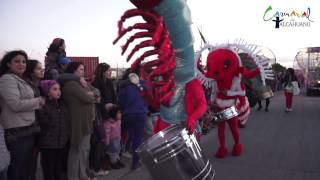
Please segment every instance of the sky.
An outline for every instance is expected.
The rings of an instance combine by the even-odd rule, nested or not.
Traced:
[[[5,52],[15,49],[22,49],[26,51],[31,58],[43,61],[46,52],[49,45],[54,38],[59,37],[65,39],[67,47],[67,56],[98,56],[101,62],[107,62],[113,67],[123,67],[129,65],[125,61],[125,57],[121,56],[120,49],[121,43],[113,46],[112,41],[117,37],[117,23],[121,16],[126,10],[135,7],[127,0],[0,0],[0,56],[2,57]],[[192,26],[195,43],[195,50],[199,49],[201,40],[196,28],[201,28],[206,40],[213,44],[219,43],[232,42],[236,39],[244,39],[247,43],[257,44],[269,48],[275,54],[277,62],[288,67],[292,66],[294,58],[299,48],[314,46],[320,46],[320,0],[314,0],[223,0],[187,0],[191,13],[193,25]],[[310,27],[285,27],[275,28],[275,22],[263,20],[264,13],[271,4],[272,10],[267,13],[268,18],[278,11],[281,12],[291,13],[292,11],[303,12],[310,8],[310,14],[309,19],[314,22],[311,22],[305,18],[283,18],[286,22],[294,21],[309,22]],[[139,21],[139,19],[135,19],[127,22],[127,26]]]

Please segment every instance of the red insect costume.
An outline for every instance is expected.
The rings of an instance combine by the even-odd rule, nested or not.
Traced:
[[[251,72],[250,72],[243,66],[240,58],[235,50],[240,48],[246,52],[252,53],[251,46],[242,46],[238,44],[227,44],[216,47],[206,44],[197,54],[196,58],[200,57],[202,51],[206,49],[210,49],[207,59],[207,67],[206,78],[201,75],[200,71],[198,71],[198,78],[202,81],[204,85],[212,89],[211,100],[216,107],[215,112],[219,112],[231,107],[235,106],[239,114],[238,116],[226,121],[228,124],[231,130],[234,141],[234,147],[233,145],[232,155],[239,156],[242,154],[242,146],[240,142],[239,121],[245,122],[248,118],[250,112],[250,108],[245,93],[245,87],[242,81],[242,77],[250,79],[251,78],[257,76],[261,73],[264,78],[266,76],[264,71],[260,72],[263,67],[257,59],[255,58],[259,68]],[[223,158],[227,156],[228,152],[225,140],[225,121],[223,121],[218,124],[218,134],[220,146],[216,154],[216,157]]]
[[[195,73],[196,65],[194,62],[194,57],[193,40],[190,26],[191,20],[190,12],[185,0],[129,0],[138,8],[126,11],[122,17],[118,24],[119,31],[118,36],[114,43],[117,43],[124,35],[133,30],[140,30],[128,38],[128,39],[122,47],[122,54],[124,54],[131,43],[138,39],[144,39],[133,48],[127,57],[127,62],[140,50],[147,47],[152,49],[143,52],[131,65],[131,69],[134,70],[141,66],[140,76],[145,81],[148,91],[141,93],[154,109],[160,109],[160,117],[155,126],[154,132],[157,132],[173,124],[182,124],[186,125],[190,133],[194,132],[197,121],[202,115],[206,111],[207,105],[201,82],[196,78]],[[125,20],[135,16],[141,16],[145,22],[137,23],[132,26],[124,27]]]

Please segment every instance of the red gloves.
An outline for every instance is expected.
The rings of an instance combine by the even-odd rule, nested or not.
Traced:
[[[196,126],[196,124],[197,120],[187,119],[186,124],[186,129],[188,130],[188,134],[190,135],[194,133]]]

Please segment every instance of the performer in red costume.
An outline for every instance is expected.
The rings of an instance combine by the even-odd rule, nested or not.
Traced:
[[[198,51],[197,51],[195,59],[199,59],[203,51],[208,49],[209,53],[207,59],[207,69],[206,76],[199,70],[197,70],[197,77],[205,87],[211,89],[211,93],[210,102],[216,106],[215,112],[217,113],[234,106],[239,114],[238,116],[231,118],[227,120],[233,136],[234,142],[232,153],[235,156],[240,156],[243,150],[240,141],[239,124],[239,120],[245,123],[248,118],[250,111],[249,104],[245,94],[245,86],[241,79],[243,78],[250,79],[256,76],[260,75],[264,86],[265,84],[265,79],[273,79],[272,71],[270,68],[268,60],[256,55],[257,46],[255,45],[245,43],[242,39],[233,43],[222,44],[214,46],[206,44]],[[225,121],[223,121],[218,124],[218,134],[220,147],[216,153],[215,156],[219,158],[223,158],[227,156],[228,152],[225,141]],[[236,51],[246,52],[253,60],[257,67],[255,70],[249,72],[242,64],[241,60]]]
[[[248,102],[245,96],[245,87],[241,80],[242,76],[244,76],[247,78],[251,78],[260,74],[259,68],[251,72],[250,72],[241,65],[241,61],[236,52],[231,49],[225,48],[217,48],[210,52],[207,58],[207,77],[211,78],[216,81],[217,88],[217,92],[215,96],[214,102],[216,106],[215,112],[219,112],[231,107],[231,106],[235,106],[238,112],[239,112],[239,116],[233,118],[227,121],[231,130],[234,141],[234,147],[233,145],[232,155],[236,156],[240,156],[242,153],[242,146],[240,142],[239,123],[239,119],[244,119],[248,117],[250,110]],[[227,156],[228,152],[225,141],[225,121],[223,121],[218,124],[218,132],[219,142],[220,146],[216,154],[216,157],[223,158]]]

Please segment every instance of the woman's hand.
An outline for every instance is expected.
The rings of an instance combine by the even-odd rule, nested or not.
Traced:
[[[94,97],[95,96],[94,93],[95,92],[89,91],[86,93],[90,96]]]
[[[81,77],[80,79],[80,83],[82,87],[87,88],[88,86],[88,84],[84,77]]]
[[[40,106],[44,106],[46,102],[44,97],[40,96],[39,98],[38,96],[38,101]]]
[[[109,110],[115,105],[111,103],[107,103],[106,105],[105,103],[105,109],[108,110]]]

